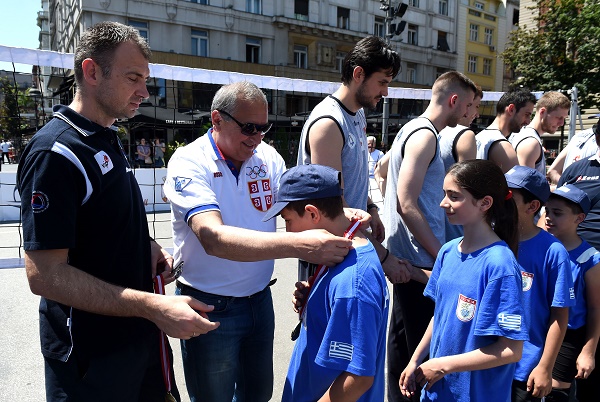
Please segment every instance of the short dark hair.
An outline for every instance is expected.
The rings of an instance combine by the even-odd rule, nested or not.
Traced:
[[[147,60],[150,60],[151,52],[148,44],[145,39],[141,37],[137,29],[117,22],[105,21],[96,24],[84,32],[75,51],[74,60],[74,70],[76,83],[80,88],[83,81],[83,71],[82,64],[85,59],[90,58],[99,65],[103,76],[108,77],[111,71],[113,56],[118,46],[125,42],[132,42],[138,46],[141,52]]]
[[[536,214],[540,211],[541,207],[545,204],[542,200],[529,191],[523,188],[511,188],[511,190],[514,194],[516,192],[520,194],[524,202],[528,204],[535,200],[539,201],[540,202],[540,206],[537,211],[536,209]]]
[[[296,212],[300,217],[304,216],[306,205],[310,204],[314,206],[326,217],[332,219],[344,214],[342,196],[335,196],[337,197],[332,197],[316,199],[311,199],[289,202],[285,208],[288,208]]]
[[[474,95],[477,94],[477,85],[472,80],[462,73],[452,70],[454,71],[448,71],[439,76],[434,83],[432,87],[432,97],[436,97],[437,99],[441,99],[445,98],[458,90],[469,91],[473,92]]]
[[[572,213],[576,215],[580,214],[584,212],[580,205],[564,197],[551,193],[549,197],[549,200],[558,200],[563,202],[568,206]]]
[[[517,89],[508,91],[503,94],[499,100],[496,107],[496,111],[497,115],[504,114],[505,110],[510,104],[514,104],[517,112],[524,107],[529,103],[531,103],[535,105],[536,101],[535,95],[532,94],[529,90],[522,88]]]
[[[341,81],[345,84],[349,84],[352,80],[354,69],[359,66],[363,68],[365,72],[365,79],[374,73],[380,71],[387,71],[389,76],[394,77],[399,73],[401,61],[400,55],[389,46],[382,38],[374,36],[368,36],[359,41],[355,46],[352,51],[347,54],[343,61]]]

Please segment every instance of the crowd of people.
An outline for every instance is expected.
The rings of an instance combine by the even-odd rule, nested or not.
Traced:
[[[570,105],[563,95],[550,91],[538,100],[527,90],[508,91],[498,103],[496,120],[480,134],[470,129],[484,93],[472,80],[455,70],[442,74],[433,84],[431,101],[423,114],[402,126],[388,154],[374,153],[375,139],[366,136],[365,110],[375,108],[400,70],[400,56],[379,37],[362,38],[343,61],[341,87],[316,106],[306,121],[298,145],[297,166],[287,170],[283,158],[262,139],[270,128],[266,95],[252,82],[236,82],[220,87],[211,103],[211,127],[202,137],[176,150],[169,160],[164,190],[171,203],[174,251],[172,256],[150,237],[142,197],[113,123],[118,118],[132,117],[147,94],[150,48],[135,29],[115,22],[101,22],[88,29],[81,37],[73,58],[77,90],[72,104],[55,106],[53,119],[31,139],[21,158],[16,179],[21,196],[26,272],[32,292],[40,295],[40,334],[48,401],[180,401],[167,335],[180,339],[186,387],[192,401],[269,401],[273,396],[274,309],[270,290],[275,258],[299,258],[299,280],[295,285],[293,305],[300,317],[282,397],[284,401],[384,401],[471,401],[567,401],[574,392],[580,402],[594,401],[600,393],[594,367],[600,328],[600,161],[598,125],[586,136],[596,141],[596,148],[580,140],[554,162],[547,181],[540,135],[562,126]],[[164,164],[164,145],[157,138],[150,146],[143,138],[137,148],[136,166]],[[385,185],[382,215],[369,195],[370,176]],[[164,295],[164,284],[176,282],[175,296]],[[275,216],[284,219],[287,232],[276,232]],[[390,296],[387,281],[394,285]]]

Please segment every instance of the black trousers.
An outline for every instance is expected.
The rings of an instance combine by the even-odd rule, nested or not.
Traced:
[[[407,365],[423,336],[433,315],[434,309],[434,302],[422,294],[426,285],[413,281],[403,284],[394,284],[393,289],[393,302],[389,328],[387,347],[388,387],[388,402],[396,402],[409,400],[401,394],[399,386],[399,379],[402,372]],[[417,392],[411,400],[420,401],[420,392]]]
[[[66,362],[45,357],[46,401],[51,402],[164,402],[166,394],[159,351],[159,334],[156,330],[152,335],[144,337],[140,342],[107,354],[91,358],[78,356],[76,348]],[[181,401],[175,382],[172,365],[173,357],[169,346],[172,393],[176,400]]]

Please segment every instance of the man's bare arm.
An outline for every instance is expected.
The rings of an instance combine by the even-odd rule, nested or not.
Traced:
[[[459,162],[476,159],[477,149],[476,143],[475,134],[472,130],[467,130],[462,134],[457,142],[456,146],[456,150],[458,161]]]
[[[235,261],[257,261],[282,258],[298,258],[313,263],[333,266],[342,261],[348,252],[352,244],[351,240],[335,236],[324,230],[310,230],[296,233],[288,232],[264,232],[225,225],[222,220],[220,212],[216,211],[206,211],[192,216],[188,222],[191,229],[196,235],[207,253],[214,256]]]
[[[495,163],[502,169],[503,173],[505,173],[513,167],[519,164],[517,156],[511,144],[507,141],[499,141],[493,144],[489,150],[488,155],[488,159]]]
[[[519,165],[523,166],[527,166],[531,168],[535,168],[536,163],[542,155],[540,155],[542,152],[540,145],[538,141],[532,138],[526,138],[517,145],[516,152]]]
[[[210,322],[207,318],[205,312],[211,311],[212,307],[207,306],[203,303],[187,296],[165,296],[117,286],[101,280],[67,263],[68,249],[48,250],[28,251],[25,255],[25,266],[30,287],[33,293],[72,307],[97,314],[126,317],[143,317],[153,322],[168,335],[173,337],[187,339],[194,333],[201,334],[217,328],[220,324]]]

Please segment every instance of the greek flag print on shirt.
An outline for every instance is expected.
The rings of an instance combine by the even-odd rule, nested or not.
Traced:
[[[345,343],[343,342],[331,341],[329,351],[329,357],[336,358],[346,359],[347,360],[352,361],[354,346],[351,344]]]
[[[504,313],[505,312],[498,314],[498,325],[505,329],[517,331],[521,331],[521,323],[522,319],[521,315]]]

